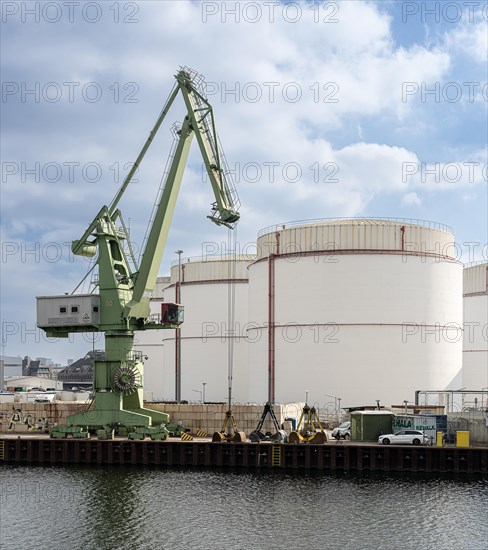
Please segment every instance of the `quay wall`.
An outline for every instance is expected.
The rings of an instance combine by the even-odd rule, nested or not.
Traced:
[[[40,436],[0,436],[0,465],[8,463],[23,464],[69,464],[124,465],[151,467],[163,467],[216,468],[232,471],[243,469],[266,471],[274,470],[359,472],[364,471],[467,474],[488,475],[488,448],[423,447],[338,444],[313,445],[309,444],[229,443],[212,443],[208,441],[183,442],[175,439],[164,441],[134,441],[117,439],[102,441],[95,439],[52,439]]]

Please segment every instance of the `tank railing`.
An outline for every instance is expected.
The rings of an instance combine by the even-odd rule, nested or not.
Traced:
[[[181,264],[196,262],[226,261],[228,260],[247,261],[255,261],[257,257],[256,254],[240,254],[234,255],[231,253],[226,254],[210,254],[202,256],[195,256],[183,258],[181,260]],[[179,260],[177,259],[171,262],[171,267],[178,266]]]
[[[469,268],[485,264],[486,264],[488,268],[488,259],[484,259],[476,261],[464,264],[464,268]]]
[[[362,225],[371,221],[382,222],[380,221],[403,223],[403,224],[416,225],[430,229],[435,229],[447,232],[453,234],[453,230],[450,226],[437,222],[426,220],[407,218],[385,217],[338,217],[334,218],[324,218],[290,221],[266,227],[260,230],[258,234],[258,238],[266,234],[295,227],[317,224],[318,225],[322,224],[325,222],[330,223],[347,221],[352,222],[356,222],[356,225]]]

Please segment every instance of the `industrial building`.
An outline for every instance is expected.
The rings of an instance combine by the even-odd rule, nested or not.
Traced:
[[[37,386],[46,388],[55,386],[54,382],[57,378],[57,374],[62,367],[58,364],[53,362],[50,358],[42,357],[38,357],[34,360],[27,356],[23,358],[19,356],[15,357],[2,355],[0,358],[0,391],[8,387],[22,387],[24,388]]]
[[[104,356],[103,350],[93,350],[88,352],[85,356],[73,362],[72,362],[60,371],[57,378],[63,385],[63,389],[68,390],[72,390],[73,388],[90,389],[93,387],[93,366],[94,360],[103,360]]]
[[[12,392],[16,392],[20,391],[23,392],[34,391],[37,395],[39,387],[42,390],[57,390],[61,391],[63,388],[62,382],[50,378],[34,376],[8,376],[10,377],[5,377],[4,384],[5,391]]]
[[[333,396],[341,397],[343,406],[380,402],[387,405],[412,401],[417,389],[457,389],[467,385],[462,380],[481,369],[468,363],[466,374],[462,373],[463,349],[463,265],[457,257],[452,229],[437,223],[415,220],[369,219],[331,219],[286,223],[264,229],[258,233],[256,256],[237,257],[232,277],[227,257],[188,259],[172,266],[170,278],[159,278],[151,307],[153,312],[159,312],[161,302],[175,302],[177,281],[181,280],[181,302],[185,308],[185,321],[177,331],[165,330],[138,335],[136,347],[147,354],[145,392],[156,398],[175,399],[176,348],[175,332],[180,332],[182,384],[182,400],[201,401],[204,391],[206,401],[223,401],[226,395],[229,338],[234,340],[233,396],[236,402],[266,402],[269,396],[277,402],[295,402],[304,399],[308,389],[310,403],[323,403]],[[471,294],[481,292],[477,313],[480,323],[486,324],[486,269],[483,289],[466,290],[466,273],[464,285],[464,316],[471,315]],[[229,288],[235,293],[235,326],[228,330],[227,319]],[[488,349],[476,355],[486,371]],[[478,389],[481,382],[473,378],[472,384]]]
[[[23,361],[21,357],[17,357],[1,355],[0,358],[0,381],[3,377],[18,376],[22,376],[23,372]],[[3,386],[0,389],[1,390]]]

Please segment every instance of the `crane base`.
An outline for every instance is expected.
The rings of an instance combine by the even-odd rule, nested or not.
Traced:
[[[135,428],[158,429],[169,421],[169,415],[160,412],[142,408],[135,410],[123,410],[125,409],[114,410],[100,409],[94,408],[94,409],[68,417],[67,422],[68,427],[75,428],[83,428],[90,431],[97,430],[107,430],[108,427],[111,430],[126,429],[133,432]]]

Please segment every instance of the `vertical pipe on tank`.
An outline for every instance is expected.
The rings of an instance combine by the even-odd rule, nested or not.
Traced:
[[[276,251],[273,255],[272,251],[268,257],[268,402],[273,405],[275,401],[275,257],[279,255],[279,233],[275,232],[276,242]]]
[[[175,331],[175,402],[179,403],[181,397],[179,389],[181,388],[180,381],[180,374],[179,370],[180,360],[180,353],[181,349],[180,342],[180,331],[178,327]],[[175,301],[178,305],[180,302],[180,281],[175,282]]]
[[[275,393],[275,340],[274,315],[274,254],[271,253],[268,258],[268,402],[272,404],[274,403]]]
[[[180,327],[175,329],[175,401],[180,404],[181,401],[181,338]],[[181,304],[181,285],[184,280],[184,273],[185,265],[181,263],[181,258],[182,250],[178,250],[176,253],[178,254],[178,280],[175,284],[175,300],[177,304]]]
[[[179,356],[178,352],[179,344],[179,331],[175,329],[175,355],[174,353],[175,361],[174,371],[175,373],[175,401],[178,402],[178,362]],[[179,304],[178,297],[178,282],[175,285],[175,302]]]
[[[181,363],[182,352],[181,349],[182,343],[181,330],[181,326],[176,329],[177,345],[177,403],[181,403],[181,386],[182,382]],[[178,298],[177,303],[180,304],[181,302],[181,287],[185,280],[185,264],[181,264],[180,260],[179,270],[178,291]]]

